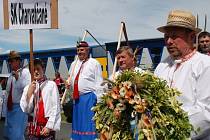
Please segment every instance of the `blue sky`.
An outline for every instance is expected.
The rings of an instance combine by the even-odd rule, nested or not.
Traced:
[[[204,15],[207,14],[208,19],[207,26],[207,30],[210,30],[210,10],[209,6],[210,4],[210,0],[200,0],[202,1],[194,0],[59,0],[59,29],[48,29],[34,30],[34,50],[44,50],[58,48],[65,48],[74,46],[79,37],[83,35],[84,30],[88,30],[99,40],[101,44],[112,41],[117,41],[120,27],[120,22],[125,21],[129,40],[161,37],[164,36],[155,29],[161,25],[165,25],[168,13],[173,9],[178,9],[192,11],[194,15],[199,14],[199,25],[202,29],[204,25]],[[10,50],[23,51],[29,51],[29,30],[3,30],[3,0],[0,0],[0,53],[5,53]],[[96,44],[88,35],[87,39],[90,44]]]

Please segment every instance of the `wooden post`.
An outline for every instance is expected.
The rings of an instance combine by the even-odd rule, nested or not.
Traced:
[[[8,0],[3,0],[3,4],[4,14],[4,29],[9,29],[9,19],[8,6]]]
[[[121,43],[121,41],[123,30],[124,25],[122,21],[121,23],[120,30],[118,40],[117,51],[120,47]],[[114,65],[113,66],[112,79],[114,80],[116,70],[117,62],[117,58],[115,55]]]
[[[30,67],[31,77],[31,81],[35,80],[34,79],[34,66],[33,53],[33,29],[29,29],[30,35]]]
[[[51,28],[56,29],[58,29],[58,0],[51,0]]]
[[[83,35],[82,41],[85,41],[85,39],[87,35],[87,31],[86,29]]]

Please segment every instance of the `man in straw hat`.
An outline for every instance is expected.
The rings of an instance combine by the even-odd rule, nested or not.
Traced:
[[[70,69],[70,79],[71,77],[70,85],[72,86],[73,90],[73,97],[74,101],[73,108],[72,132],[72,139],[75,140],[94,140],[97,136],[95,125],[94,121],[92,119],[93,115],[94,117],[94,112],[90,110],[96,103],[97,102],[97,98],[99,98],[103,90],[101,86],[102,80],[103,82],[101,66],[98,61],[92,58],[89,58],[89,46],[87,42],[83,41],[82,41],[78,43],[77,47],[77,51],[78,59],[73,62],[72,63]]]
[[[21,99],[24,87],[30,83],[31,82],[31,78],[30,73],[28,68],[23,68],[21,71],[20,68],[21,58],[18,52],[14,51],[10,51],[8,58],[8,60],[11,70],[11,76],[8,78],[7,85],[6,89],[8,98],[7,103],[7,108],[6,125],[5,123],[6,129],[6,137],[10,140],[22,140],[24,139],[24,135],[25,129],[27,122],[27,117],[26,113],[23,112],[20,107],[20,99]]]
[[[163,33],[164,33],[165,42],[169,55],[165,60],[158,65],[154,73],[161,78],[167,81],[168,85],[177,89],[182,92],[182,95],[177,98],[183,104],[182,107],[188,113],[190,122],[194,127],[194,129],[200,128],[200,131],[192,132],[192,140],[210,140],[210,88],[209,84],[210,78],[210,57],[197,52],[193,46],[196,34],[202,30],[196,28],[196,18],[190,12],[175,10],[170,12],[168,17],[167,24],[163,26],[156,29]]]
[[[209,55],[210,55],[210,33],[206,31],[202,31],[204,32],[199,33],[198,40],[199,45],[198,46],[198,51],[204,54]]]

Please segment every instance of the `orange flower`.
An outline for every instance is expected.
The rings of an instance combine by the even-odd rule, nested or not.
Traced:
[[[130,99],[133,95],[134,97],[134,94],[132,90],[131,89],[127,89],[125,96],[126,99]]]
[[[113,100],[112,99],[108,99],[106,102],[108,106],[110,109],[114,109]]]
[[[111,97],[114,99],[118,99],[119,97],[119,89],[117,87],[113,87],[111,94]]]
[[[119,97],[119,95],[118,95],[113,92],[111,92],[111,97],[114,99],[118,99]]]
[[[113,87],[112,91],[116,94],[119,94],[119,90],[118,87],[114,86],[116,87]]]
[[[143,114],[142,116],[142,120],[144,124],[147,128],[152,128],[152,124],[151,121],[147,115]]]

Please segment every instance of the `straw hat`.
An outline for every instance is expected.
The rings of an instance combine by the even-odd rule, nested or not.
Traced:
[[[10,51],[8,58],[8,61],[11,61],[13,59],[20,58],[21,57],[18,52],[14,51]]]
[[[167,28],[170,27],[181,27],[189,29],[196,32],[197,33],[198,33],[202,30],[198,28],[196,28],[196,19],[194,15],[193,16],[191,12],[189,12],[178,10],[174,10],[170,12],[168,16],[167,23],[165,26],[162,26],[156,29],[163,33],[165,33]]]

